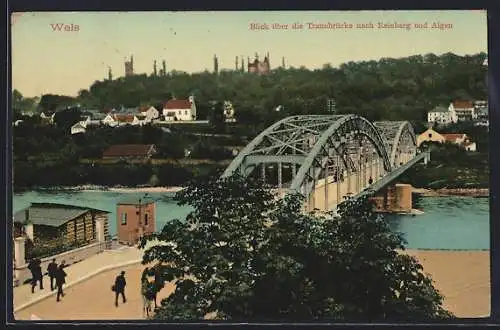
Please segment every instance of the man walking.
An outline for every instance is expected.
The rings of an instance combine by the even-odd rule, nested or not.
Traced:
[[[114,288],[115,294],[115,306],[118,307],[118,298],[120,294],[122,295],[123,303],[126,303],[126,299],[124,291],[125,290],[126,282],[124,274],[125,276],[125,271],[121,271],[120,275],[117,276],[115,280]]]
[[[30,269],[32,276],[31,287],[32,285],[32,292],[33,294],[38,281],[39,281],[40,285],[40,290],[43,290],[43,276],[41,268],[41,260],[39,259],[32,259],[29,264],[28,267]]]
[[[59,266],[55,276],[57,289],[57,299],[58,303],[60,301],[60,297],[64,297],[63,286],[65,283],[65,278],[67,275],[64,270],[65,265],[63,261]]]
[[[55,280],[58,269],[57,262],[56,264],[56,259],[54,258],[51,263],[49,263],[47,270],[48,275],[50,279],[50,284],[51,290],[52,292],[55,288],[54,281]]]

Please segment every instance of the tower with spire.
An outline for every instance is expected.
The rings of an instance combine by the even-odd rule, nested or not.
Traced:
[[[113,80],[112,71],[112,70],[110,66],[108,66],[108,80],[111,81]]]
[[[154,60],[153,69],[153,75],[156,76],[157,76],[157,64],[156,60]]]
[[[218,66],[218,59],[215,53],[214,55],[214,59],[213,57],[214,65],[214,74],[218,74],[219,67]]]
[[[125,58],[125,76],[132,76],[134,74],[133,59],[133,55],[131,55],[130,60],[131,61],[127,61]]]

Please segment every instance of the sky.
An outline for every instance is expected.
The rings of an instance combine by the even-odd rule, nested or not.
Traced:
[[[324,11],[172,12],[60,12],[14,13],[11,18],[12,46],[12,87],[18,90],[25,96],[33,97],[48,93],[76,96],[79,90],[88,88],[95,81],[107,78],[109,65],[112,69],[114,79],[124,75],[124,60],[133,54],[135,73],[152,73],[154,59],[160,69],[162,60],[166,61],[167,71],[176,70],[189,72],[212,71],[214,53],[219,58],[219,69],[234,69],[236,56],[243,56],[246,64],[248,56],[253,61],[256,51],[262,58],[269,51],[271,68],[281,65],[283,56],[287,66],[319,68],[328,63],[335,67],[349,61],[377,60],[384,57],[398,58],[418,54],[452,52],[459,55],[487,52],[487,24],[486,11],[461,11]],[[345,27],[315,29],[308,23],[338,25]],[[379,22],[386,24],[410,24],[409,28],[389,27],[379,28]],[[268,30],[251,30],[251,24],[267,24]],[[67,24],[72,31],[58,30],[56,24]],[[273,29],[273,24],[288,25],[288,29]],[[447,28],[431,28],[433,23],[446,24]],[[294,23],[302,24],[303,29],[291,29]],[[370,24],[374,26],[362,28],[356,24]],[[416,23],[421,24],[428,23],[427,27],[414,27]],[[351,29],[342,24],[352,24]]]

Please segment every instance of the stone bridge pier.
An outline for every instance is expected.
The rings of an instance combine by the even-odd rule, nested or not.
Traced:
[[[374,197],[370,197],[375,203],[375,208],[377,212],[396,213],[407,213],[411,212],[412,208],[412,187],[410,184],[406,184],[396,183],[381,190],[376,193]]]

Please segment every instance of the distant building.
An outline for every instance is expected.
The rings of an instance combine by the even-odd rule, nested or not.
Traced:
[[[430,128],[425,131],[419,135],[417,137],[417,146],[420,146],[423,142],[427,142],[444,143],[445,139],[442,135],[431,128]]]
[[[146,197],[141,198],[128,198],[117,203],[116,221],[118,238],[119,242],[131,245],[137,244],[142,236],[151,234],[155,232],[156,203],[153,199]]]
[[[164,105],[163,114],[166,121],[185,121],[196,120],[196,105],[193,96],[190,96],[188,100],[177,100],[175,99],[167,101]]]
[[[458,118],[454,108],[447,108],[439,106],[435,107],[435,108],[428,112],[428,122],[431,123],[436,123],[444,125],[455,123],[458,121]]]
[[[41,244],[57,240],[61,240],[67,243],[79,242],[82,243],[91,243],[96,241],[103,241],[108,235],[108,216],[109,212],[88,207],[84,207],[52,203],[32,203],[30,207],[24,209],[19,211],[14,214],[14,235],[15,237],[25,234],[33,241]],[[99,240],[99,226],[102,231],[103,237]]]
[[[439,133],[431,128],[430,128],[417,136],[417,146],[421,146],[420,145],[425,142],[444,143],[451,143],[462,147],[468,151],[476,151],[476,143],[471,141],[467,135],[463,133],[450,133],[446,134],[442,133]]]
[[[125,60],[124,64],[125,66],[125,77],[134,75],[133,57],[133,55],[132,54],[129,61]]]
[[[232,102],[228,101],[224,101],[223,105],[224,109],[224,118],[227,119],[233,119],[235,114],[234,106],[233,106]]]
[[[464,100],[459,100],[452,102],[449,107],[450,111],[455,111],[457,115],[458,121],[471,121],[477,119],[477,114],[475,113],[475,109],[472,101]]]
[[[71,133],[72,135],[77,134],[85,133],[86,131],[86,125],[85,125],[80,122],[76,122],[71,128]]]
[[[43,122],[47,123],[54,124],[55,112],[50,112],[44,113],[46,112],[41,112],[40,117],[41,118]]]
[[[141,122],[136,115],[132,114],[118,114],[118,113],[112,115],[113,119],[117,124],[118,126],[129,125],[136,126],[141,124]]]
[[[151,120],[159,118],[160,114],[160,113],[155,107],[151,106],[144,106],[139,109],[139,112],[146,117]]]
[[[146,160],[152,157],[157,152],[155,145],[151,144],[146,145],[140,144],[126,144],[124,145],[113,145],[104,151],[102,157],[104,159],[127,160]]]
[[[264,74],[268,74],[270,71],[270,62],[269,53],[266,54],[263,61],[260,61],[259,58],[258,54],[256,52],[254,62],[250,62],[250,60],[248,57],[247,62],[248,72],[251,73]]]

